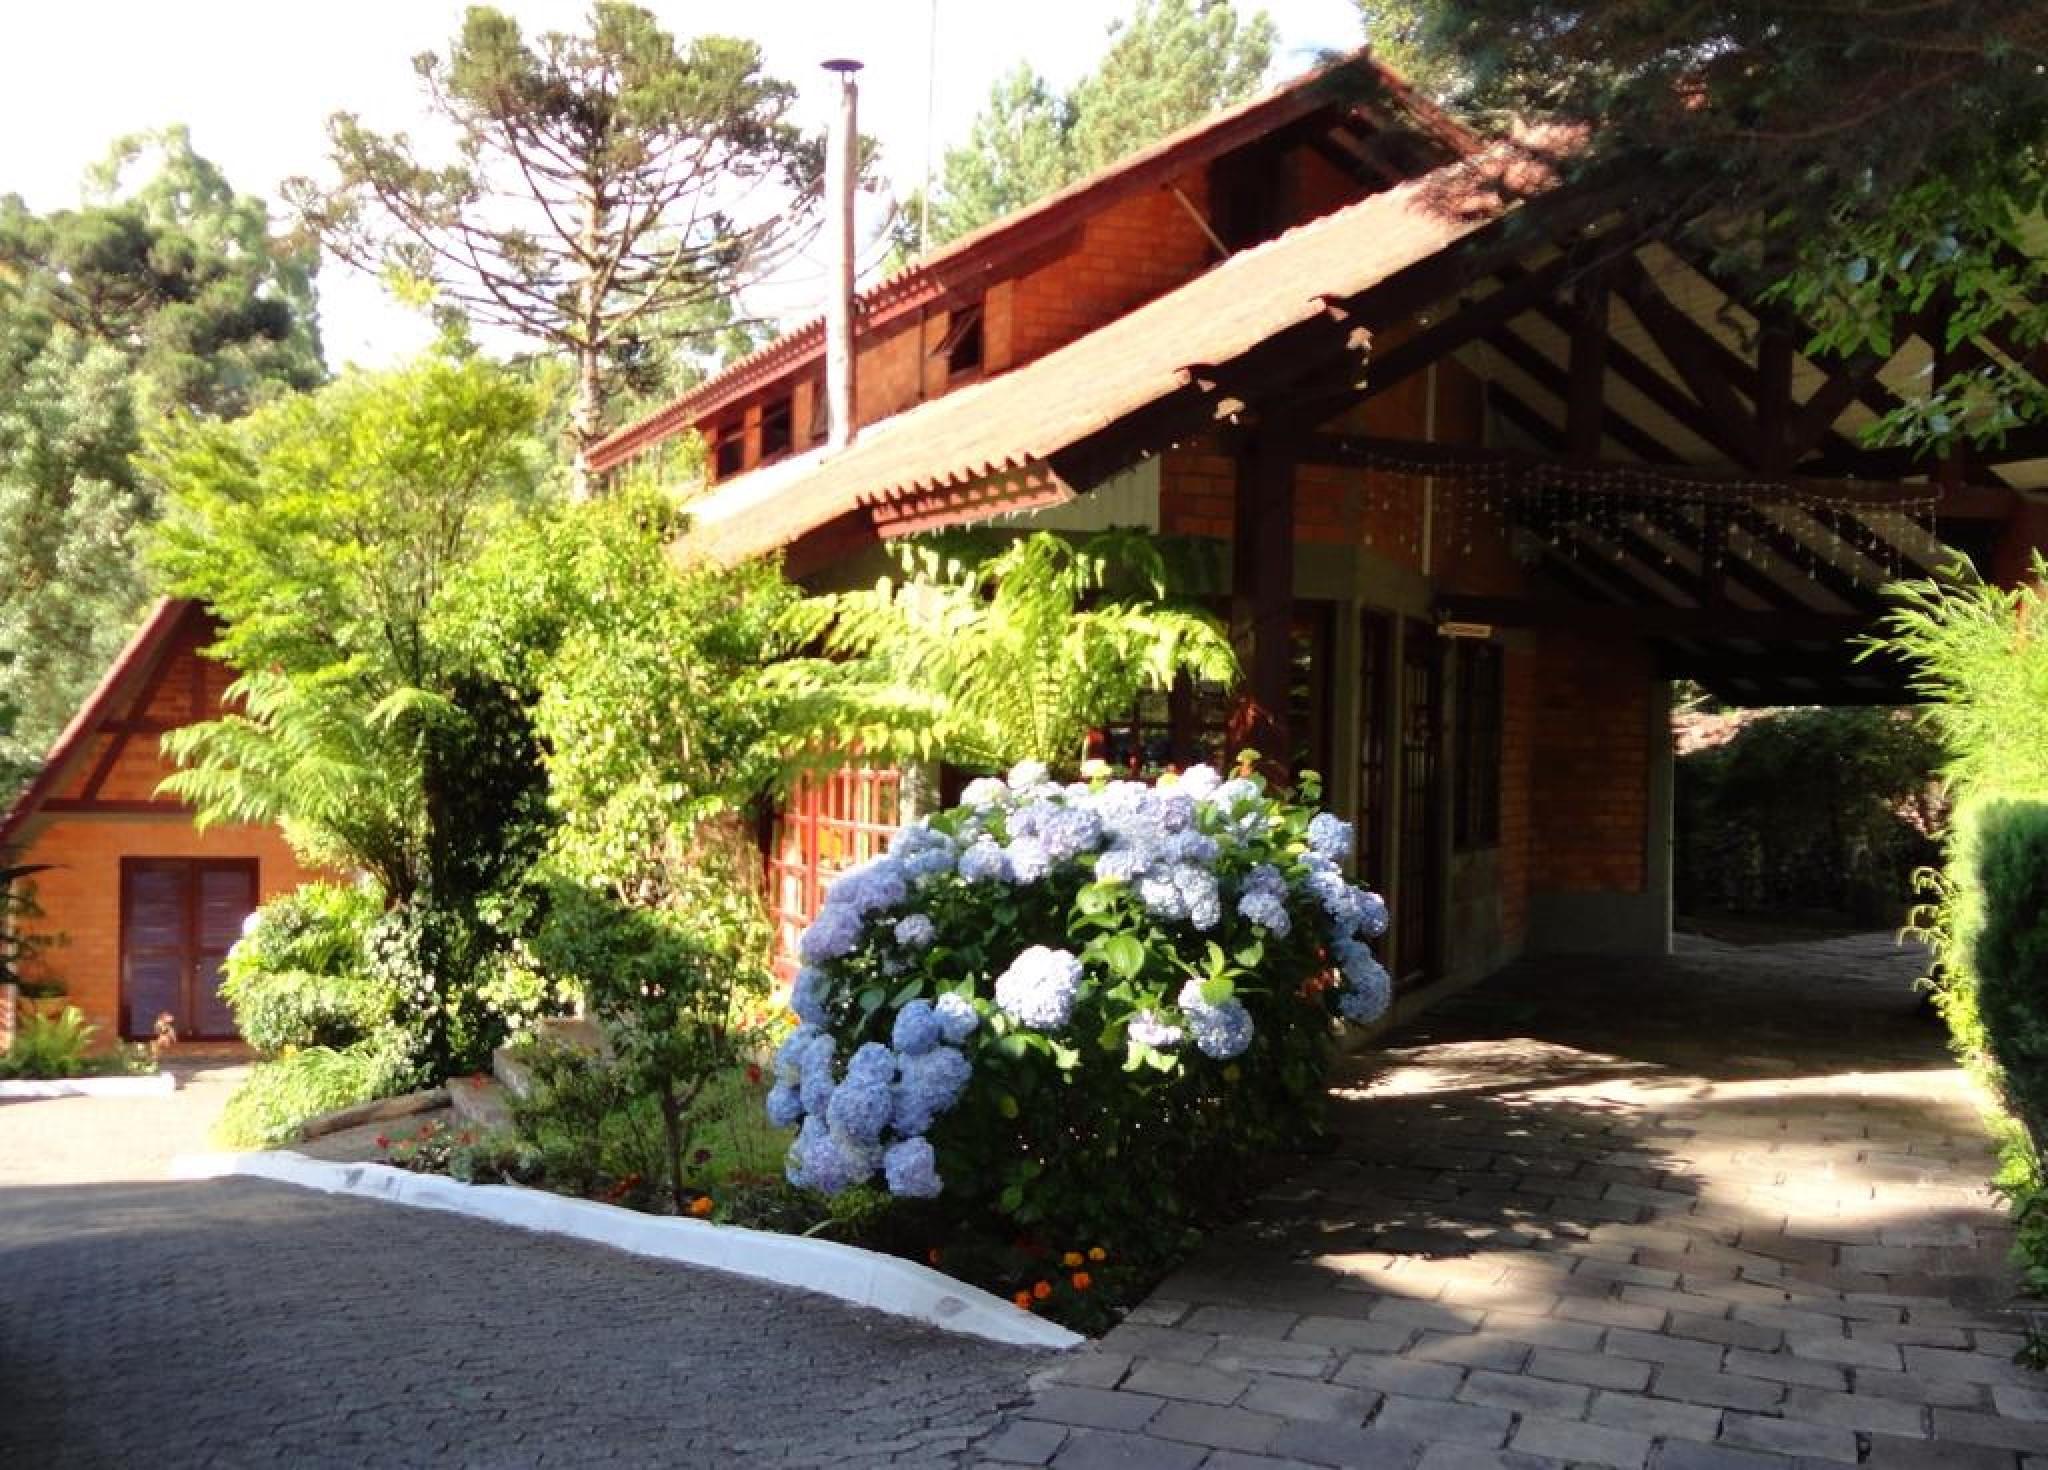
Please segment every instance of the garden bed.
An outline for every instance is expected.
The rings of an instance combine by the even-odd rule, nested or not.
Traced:
[[[283,1151],[179,1160],[173,1171],[179,1178],[250,1177],[449,1212],[604,1245],[642,1256],[713,1269],[810,1291],[998,1343],[1056,1349],[1072,1348],[1084,1341],[1078,1334],[926,1266],[856,1246],[686,1218],[666,1217],[514,1185],[468,1184],[445,1176],[374,1163],[331,1163]]]

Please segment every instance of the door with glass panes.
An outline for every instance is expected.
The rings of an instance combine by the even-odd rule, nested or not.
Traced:
[[[144,1039],[154,1034],[160,1017],[168,1017],[182,1039],[230,1039],[237,1035],[233,1015],[219,992],[222,962],[257,902],[259,865],[253,860],[127,858],[121,864],[121,943],[122,995],[120,1028],[125,1038]]]

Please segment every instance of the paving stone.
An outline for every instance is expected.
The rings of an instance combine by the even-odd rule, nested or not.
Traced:
[[[1350,1356],[1338,1367],[1333,1382],[1411,1397],[1450,1399],[1463,1380],[1464,1370],[1458,1365],[1420,1362],[1403,1357],[1361,1352]]]
[[[1295,1313],[1231,1306],[1201,1306],[1190,1314],[1182,1326],[1190,1332],[1278,1339],[1284,1338],[1300,1318]]]
[[[1508,1450],[1496,1450],[1461,1444],[1436,1444],[1424,1451],[1418,1470],[1549,1470],[1557,1462],[1537,1456]]]
[[[1426,1334],[1409,1350],[1409,1356],[1415,1360],[1455,1364],[1510,1372],[1519,1369],[1530,1355],[1532,1348],[1525,1342],[1498,1338],[1483,1334],[1450,1335]]]
[[[1039,1391],[1026,1412],[1029,1417],[1060,1423],[1073,1427],[1130,1430],[1142,1427],[1162,1405],[1163,1399],[1144,1394],[1060,1385]]]
[[[1560,1320],[1555,1317],[1503,1311],[1488,1311],[1480,1331],[1485,1336],[1507,1339],[1540,1347],[1585,1351],[1596,1350],[1604,1332],[1602,1324]]]
[[[1290,1340],[1348,1350],[1363,1349],[1386,1352],[1399,1352],[1416,1334],[1416,1329],[1400,1323],[1310,1315],[1301,1319],[1290,1332]]]
[[[1675,1439],[1663,1443],[1655,1454],[1654,1470],[1792,1470],[1797,1462],[1784,1456],[1742,1449],[1724,1444],[1707,1444]]]
[[[1015,1420],[1003,1426],[978,1447],[977,1454],[983,1458],[1015,1464],[1041,1465],[1047,1463],[1068,1438],[1070,1431],[1064,1426],[1033,1420]]]
[[[2048,1392],[2006,1384],[1998,1384],[1991,1387],[1992,1398],[1997,1412],[2009,1418],[2040,1422],[2048,1421]]]
[[[1311,1462],[1229,1450],[1220,1450],[1212,1453],[1202,1464],[1203,1470],[1321,1470]]]
[[[1683,1438],[1708,1443],[1716,1439],[1723,1413],[1720,1408],[1655,1399],[1634,1394],[1597,1392],[1587,1417],[1593,1422],[1632,1430],[1658,1438]]]
[[[1127,1355],[1097,1350],[1085,1350],[1068,1355],[1045,1375],[1048,1381],[1088,1387],[1115,1388],[1130,1369],[1132,1361]]]
[[[1848,1370],[1831,1362],[1817,1362],[1780,1352],[1766,1353],[1730,1348],[1722,1366],[1726,1373],[1845,1392],[1849,1387]]]
[[[1667,1315],[1665,1309],[1614,1299],[1566,1299],[1558,1308],[1558,1314],[1566,1319],[1600,1324],[1616,1328],[1656,1333],[1661,1328]]]
[[[1152,1438],[1148,1436],[1097,1430],[1085,1430],[1075,1433],[1051,1463],[1058,1470],[1193,1470],[1206,1458],[1208,1451],[1202,1446]]]
[[[1869,1452],[1863,1463],[1874,1470],[2013,1470],[2015,1454],[2006,1449],[1919,1438],[1906,1438],[1874,1433],[1864,1436]]]
[[[1380,1299],[1371,1312],[1371,1320],[1438,1333],[1468,1332],[1478,1327],[1485,1314],[1479,1309],[1444,1305],[1434,1302],[1395,1297]]]
[[[1503,1408],[1522,1414],[1542,1414],[1565,1418],[1583,1416],[1590,1399],[1590,1388],[1513,1374],[1476,1370],[1469,1375],[1457,1394],[1459,1401]]]
[[[1854,1432],[1835,1427],[1786,1418],[1768,1417],[1732,1412],[1724,1416],[1721,1434],[1722,1442],[1744,1448],[1854,1464],[1859,1456]]]
[[[1512,1449],[1578,1464],[1591,1464],[1614,1467],[1618,1470],[1636,1470],[1647,1462],[1653,1441],[1648,1434],[1573,1420],[1537,1416],[1523,1417],[1509,1442]]]
[[[1974,1352],[1967,1353],[1938,1349],[1908,1346],[1901,1349],[1906,1373],[1926,1378],[2029,1387],[2040,1383],[2040,1375],[2013,1362],[2007,1358]]]
[[[1967,1409],[1989,1407],[1990,1385],[1962,1380],[1924,1378],[1915,1374],[1882,1373],[1869,1370],[1858,1370],[1854,1375],[1857,1394],[1864,1397],[1877,1396],[1906,1402]]]
[[[1130,1356],[1197,1364],[1207,1358],[1218,1343],[1214,1336],[1186,1331],[1178,1328],[1149,1326],[1127,1321],[1113,1329],[1101,1339],[1101,1348]]]
[[[1731,1317],[1673,1313],[1663,1330],[1670,1335],[1764,1352],[1776,1351],[1783,1344],[1786,1334],[1780,1329],[1737,1320]]]
[[[1229,1373],[1259,1373],[1298,1377],[1321,1378],[1326,1377],[1340,1356],[1334,1349],[1291,1339],[1281,1340],[1239,1337],[1224,1338],[1208,1360],[1207,1366]]]
[[[1651,1365],[1602,1353],[1579,1352],[1561,1349],[1538,1349],[1524,1370],[1534,1376],[1613,1390],[1641,1390],[1647,1385],[1652,1373]]]
[[[2015,1450],[2030,1454],[2048,1454],[2048,1425],[1957,1409],[1935,1408],[1931,1410],[1933,1438]]]
[[[1602,1346],[1604,1352],[1621,1357],[1705,1371],[1717,1370],[1725,1354],[1720,1344],[1624,1329],[1608,1331]]]
[[[1308,1421],[1288,1424],[1277,1433],[1270,1450],[1274,1453],[1298,1458],[1315,1464],[1369,1470],[1409,1470],[1423,1454],[1424,1442],[1414,1437],[1376,1428],[1364,1429],[1324,1422]]]
[[[1503,1444],[1513,1418],[1509,1412],[1495,1408],[1388,1394],[1373,1421],[1373,1427],[1431,1442],[1442,1440],[1496,1446]]]
[[[1840,1393],[1810,1388],[1797,1387],[1790,1389],[1780,1411],[1788,1416],[1860,1431],[1875,1431],[1906,1438],[1926,1433],[1926,1410],[1920,1405],[1863,1393]]]
[[[1133,1365],[1122,1385],[1128,1391],[1173,1399],[1221,1405],[1233,1402],[1251,1385],[1247,1375],[1223,1372],[1206,1366],[1140,1359]]]
[[[1761,1380],[1671,1366],[1660,1367],[1650,1390],[1657,1396],[1695,1403],[1754,1411],[1775,1406],[1787,1392],[1782,1384]]]
[[[1787,1338],[1787,1347],[1791,1353],[1801,1357],[1883,1371],[1900,1371],[1904,1366],[1900,1348],[1894,1344],[1830,1335],[1810,1335],[1794,1333]]]
[[[1309,1420],[1361,1425],[1379,1404],[1381,1397],[1379,1392],[1340,1385],[1281,1378],[1268,1378],[1254,1385],[1239,1402],[1243,1408],[1269,1413],[1296,1420]]]
[[[1195,1443],[1212,1448],[1262,1452],[1270,1445],[1286,1421],[1279,1416],[1217,1405],[1176,1401],[1167,1403],[1145,1427],[1150,1436]]]

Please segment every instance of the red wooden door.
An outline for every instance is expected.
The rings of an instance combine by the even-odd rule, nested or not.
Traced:
[[[152,1036],[158,1016],[169,1015],[181,1038],[228,1039],[236,1035],[232,1013],[218,993],[221,964],[257,901],[258,865],[254,860],[127,859],[122,861],[122,1035],[135,1040]]]

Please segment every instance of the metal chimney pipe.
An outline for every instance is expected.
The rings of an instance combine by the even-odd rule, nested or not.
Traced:
[[[858,60],[834,59],[822,64],[840,78],[839,106],[828,140],[824,198],[831,249],[828,296],[825,313],[825,337],[828,405],[828,447],[841,448],[854,438],[855,322],[854,199],[858,173],[857,74],[863,66]]]

